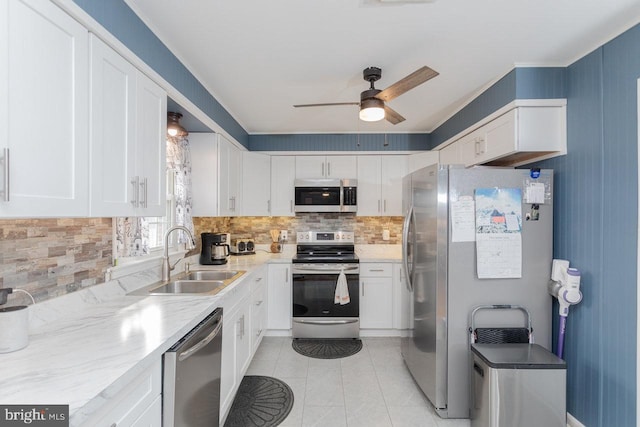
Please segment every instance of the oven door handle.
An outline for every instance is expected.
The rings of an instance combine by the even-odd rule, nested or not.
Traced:
[[[359,269],[359,266],[354,266],[352,267],[337,268],[333,267],[328,268],[318,267],[304,267],[298,268],[294,267],[293,270],[294,273],[299,272],[315,271],[322,272],[340,272],[340,270],[348,271],[357,270]]]
[[[297,319],[293,319],[293,322],[298,323],[314,325],[341,325],[346,324],[357,323],[359,319],[339,320],[309,320]]]

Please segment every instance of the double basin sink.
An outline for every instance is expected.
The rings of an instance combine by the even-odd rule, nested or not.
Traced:
[[[144,288],[142,292],[135,292],[139,295],[142,293],[149,295],[191,294],[204,294],[213,295],[226,286],[244,274],[246,271],[226,271],[203,270],[199,271],[194,271],[184,274],[178,275],[170,281],[152,285],[148,287]]]

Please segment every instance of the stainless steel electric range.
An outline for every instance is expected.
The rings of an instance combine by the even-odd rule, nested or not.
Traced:
[[[339,231],[308,231],[297,233],[297,252],[292,261],[293,285],[293,315],[292,334],[294,338],[359,338],[359,261],[355,253],[354,238],[353,232]],[[343,305],[334,302],[337,282],[341,271],[345,274],[350,302]]]

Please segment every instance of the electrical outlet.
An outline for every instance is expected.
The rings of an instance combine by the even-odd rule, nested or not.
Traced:
[[[288,230],[280,230],[280,237],[283,242],[288,240]]]

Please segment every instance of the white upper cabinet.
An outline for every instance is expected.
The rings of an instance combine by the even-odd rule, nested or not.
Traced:
[[[236,216],[241,213],[242,171],[242,152],[220,134],[208,133],[190,133],[189,138],[192,162],[192,174],[193,216]]]
[[[92,35],[91,41],[91,216],[163,216],[165,211],[166,191],[166,92],[102,41]]]
[[[408,167],[407,174],[414,172],[419,169],[438,163],[444,163],[441,158],[442,154],[442,150],[433,150],[429,151],[425,151],[420,153],[412,154],[408,156]]]
[[[455,143],[451,144],[438,151],[440,155],[439,158],[439,162],[444,165],[459,164],[463,164],[461,160],[460,153],[460,144]]]
[[[192,209],[192,215],[201,217],[214,216],[218,216],[218,135],[213,133],[190,133],[189,140],[192,168],[192,194],[193,198]]]
[[[315,156],[296,156],[295,175],[296,179],[320,178],[353,179],[357,173],[357,156]]]
[[[51,2],[31,0],[1,1],[0,10],[0,154],[3,158],[0,164],[0,217],[44,217],[87,216],[89,212],[89,99],[88,94],[89,58],[88,31]]]
[[[407,173],[407,155],[367,155],[358,157],[357,166],[358,192],[358,216],[402,216],[402,179]]]
[[[218,134],[219,140],[219,154],[218,158],[219,162],[218,168],[219,174],[219,181],[218,190],[219,200],[218,204],[220,216],[239,216],[242,211],[242,200],[241,196],[242,188],[242,152],[223,136]]]
[[[271,216],[295,216],[294,207],[294,190],[296,157],[292,156],[271,156]]]
[[[515,166],[560,155],[566,154],[566,108],[563,104],[554,106],[519,106],[490,121],[464,136],[446,148],[450,151],[455,149],[451,146],[457,146],[459,163],[469,166],[481,164],[486,164],[500,166]]]
[[[271,213],[271,160],[269,155],[261,154],[246,151],[242,153],[242,212],[244,216],[269,216]]]

